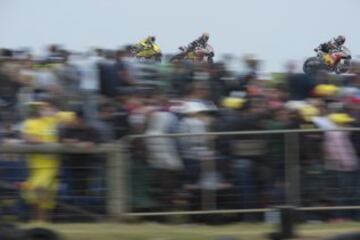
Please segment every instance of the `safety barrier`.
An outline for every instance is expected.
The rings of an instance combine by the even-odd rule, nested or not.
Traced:
[[[230,132],[222,132],[190,134],[134,135],[115,143],[97,145],[91,148],[60,144],[0,144],[0,187],[6,189],[0,196],[0,210],[13,195],[7,194],[15,183],[25,179],[26,157],[15,157],[35,153],[67,155],[85,154],[100,155],[96,162],[106,162],[103,166],[97,165],[85,176],[89,180],[94,179],[99,182],[92,185],[88,195],[82,196],[84,201],[78,200],[76,195],[66,189],[72,186],[65,177],[60,179],[61,185],[58,200],[59,209],[54,214],[58,216],[69,215],[64,220],[71,220],[71,212],[97,220],[102,220],[106,218],[119,219],[130,216],[203,215],[219,214],[224,215],[247,215],[251,214],[260,215],[269,221],[274,218],[273,209],[278,206],[294,206],[297,210],[318,216],[324,213],[335,216],[356,215],[360,207],[359,199],[360,179],[359,171],[355,170],[348,175],[335,172],[327,168],[326,160],[315,158],[321,156],[323,136],[332,131],[352,133],[360,131],[357,127],[325,130],[317,129],[278,130]],[[167,153],[168,149],[162,147],[170,140],[175,154],[186,151],[198,154],[196,159],[184,159],[183,155],[178,155],[183,167],[160,166],[166,158],[156,163],[156,157],[151,150],[155,149],[156,154]],[[186,140],[190,143],[205,143],[205,146],[186,145]],[[183,149],[183,143],[190,149]],[[1,216],[7,215],[1,210]],[[340,184],[332,187],[331,183]],[[340,147],[334,142],[334,147]],[[315,135],[321,136],[319,140]]]

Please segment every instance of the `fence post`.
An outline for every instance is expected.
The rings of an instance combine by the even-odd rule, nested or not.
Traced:
[[[300,206],[300,171],[299,154],[300,156],[299,147],[299,134],[295,132],[291,132],[289,133],[285,133],[285,174],[286,196],[286,203],[291,206]]]
[[[216,179],[213,179],[215,186],[211,187],[204,183],[205,184],[200,184],[201,196],[201,209],[204,210],[216,210],[217,208],[217,182],[216,175],[217,171],[216,164],[216,160],[215,151],[216,153],[215,144],[215,140],[214,136],[210,136],[212,137],[207,137],[208,144],[210,149],[208,150],[212,153],[207,153],[205,158],[201,162],[200,171],[201,169],[200,178],[205,177],[203,176],[209,177],[209,175],[214,175],[212,176]]]
[[[126,197],[126,177],[125,160],[126,162],[124,144],[118,142],[115,146],[113,150],[109,151],[107,155],[106,166],[106,183],[107,189],[106,193],[107,215],[112,218],[118,220],[122,219],[126,210],[126,204],[127,206]]]
[[[217,208],[217,186],[213,186],[212,188],[209,186],[204,186],[200,183],[201,197],[201,209],[204,210],[216,210]],[[216,172],[216,166],[215,159],[209,159],[201,161],[201,172],[200,177],[202,177],[205,175],[211,174],[215,174]],[[215,184],[217,184],[216,181]]]

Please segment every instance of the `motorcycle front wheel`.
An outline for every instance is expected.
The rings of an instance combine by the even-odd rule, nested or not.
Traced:
[[[321,63],[317,57],[310,57],[305,61],[303,65],[303,69],[304,73],[308,74],[312,74],[313,73],[321,68]]]

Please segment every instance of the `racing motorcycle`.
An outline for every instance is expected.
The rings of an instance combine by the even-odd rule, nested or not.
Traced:
[[[128,47],[128,49],[131,55],[137,58],[142,60],[146,60],[161,61],[162,55],[161,49],[160,49],[159,45],[153,43],[151,46],[142,48],[140,48],[134,45]]]
[[[170,59],[170,63],[171,62],[178,60],[187,60],[196,63],[213,63],[214,51],[213,47],[212,46],[208,44],[205,48],[200,47],[196,47],[192,50],[190,50],[190,51],[183,47],[180,47],[181,52],[177,54]]]
[[[304,63],[303,68],[304,73],[309,74],[313,73],[318,70],[326,70],[330,72],[333,72],[337,74],[345,73],[349,71],[351,66],[351,53],[349,49],[343,46],[339,49],[333,50],[328,53],[319,52],[316,57],[311,57],[307,59]]]

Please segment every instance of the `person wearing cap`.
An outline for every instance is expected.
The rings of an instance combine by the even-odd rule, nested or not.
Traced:
[[[340,131],[329,131],[324,133],[324,149],[325,169],[327,170],[329,178],[328,183],[328,195],[331,205],[338,206],[347,206],[353,204],[353,199],[355,199],[355,195],[356,183],[358,176],[357,176],[359,168],[358,156],[356,155],[356,151],[350,137],[350,132],[338,130]],[[346,113],[334,113],[329,115],[328,114],[328,119],[338,128],[348,127],[355,120]],[[332,215],[334,221],[341,221],[350,218],[350,216],[347,212],[335,211]]]
[[[304,129],[309,128],[315,128],[315,126],[313,122],[314,117],[318,116],[319,114],[319,112],[317,108],[312,105],[308,104],[306,104],[299,109],[299,113],[302,118],[301,125],[300,123],[300,128]]]
[[[190,52],[194,50],[196,49],[194,48],[199,48],[206,49],[206,48],[208,44],[209,36],[210,38],[209,33],[204,32],[200,37],[199,37],[190,43],[186,46],[184,47],[180,47],[179,49],[184,51],[185,52]]]
[[[221,171],[225,179],[229,184],[235,186],[232,191],[236,199],[234,202],[234,207],[239,208],[250,208],[254,207],[254,203],[258,201],[257,196],[261,195],[258,190],[262,187],[257,188],[256,183],[262,181],[267,174],[259,174],[255,176],[254,172],[258,170],[260,165],[263,165],[262,156],[263,156],[265,143],[263,136],[255,135],[225,135],[216,137],[216,150],[223,160],[221,163]],[[220,110],[215,125],[216,131],[223,132],[260,130],[260,121],[266,118],[260,113],[263,104],[250,98],[227,97],[222,100],[223,109]],[[245,213],[244,218],[250,220],[254,217]]]
[[[54,154],[50,154],[32,153],[27,156],[28,161],[29,175],[27,180],[22,185],[22,194],[26,202],[33,208],[35,220],[42,221],[46,221],[50,220],[50,213],[56,206],[56,196],[59,184],[59,179],[58,179],[61,163],[59,157]],[[74,116],[72,112],[59,112],[54,101],[36,101],[28,103],[29,117],[23,122],[21,132],[26,143],[33,144],[49,144],[58,142],[58,127],[63,123],[69,122]]]
[[[146,148],[147,160],[152,170],[153,174],[154,184],[158,190],[157,198],[163,209],[169,209],[176,198],[176,194],[179,189],[180,178],[183,167],[183,163],[178,151],[177,142],[177,138],[163,136],[165,137],[152,137],[144,139],[144,141]],[[169,111],[168,100],[162,91],[157,91],[151,96],[151,100],[149,103],[150,110],[148,114],[145,134],[149,136],[167,134],[176,133],[178,128],[179,120],[178,116],[174,112]]]
[[[33,153],[28,155],[28,159],[29,177],[23,185],[23,195],[27,203],[33,207],[35,219],[41,221],[48,221],[50,217],[50,212],[56,207],[56,193],[58,189],[58,178],[60,167],[60,159],[54,154],[37,154]],[[30,116],[23,124],[22,133],[25,141],[30,144],[35,144],[54,143],[58,142],[57,129],[57,120],[53,117],[54,109],[49,103],[43,102],[32,102],[29,104],[30,112]]]
[[[224,107],[230,109],[238,109],[242,108],[246,100],[242,98],[230,97],[225,97],[222,101],[223,108]]]
[[[179,140],[181,156],[182,156],[184,164],[184,170],[185,178],[184,187],[189,188],[193,187],[199,184],[201,173],[201,162],[212,158],[214,153],[210,146],[211,140],[206,136],[187,136],[185,137],[180,137]],[[209,108],[203,103],[199,101],[188,101],[184,103],[182,113],[183,117],[179,124],[179,133],[192,134],[199,134],[208,132],[211,124],[212,119],[209,114]]]
[[[351,127],[358,128],[360,128],[360,98],[356,101],[351,101],[351,102],[348,106],[349,113],[354,120],[351,124]],[[351,134],[351,138],[354,144],[355,148],[357,152],[357,156],[359,156],[360,158],[360,131],[353,131]]]
[[[328,97],[335,96],[339,91],[339,87],[336,86],[332,84],[320,84],[316,86],[313,91],[314,94],[319,97]]]

